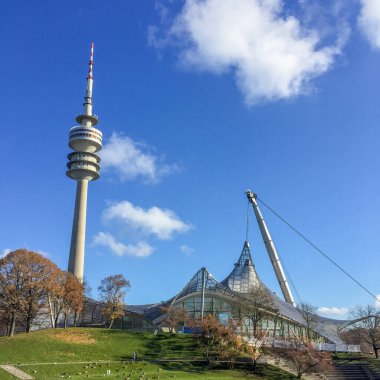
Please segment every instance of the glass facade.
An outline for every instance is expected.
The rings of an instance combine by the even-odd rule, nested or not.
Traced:
[[[242,331],[247,333],[252,334],[253,330],[252,322],[250,319],[242,317],[239,308],[236,304],[232,305],[229,301],[217,296],[206,294],[204,300],[203,317],[210,315],[215,316],[220,322],[225,324],[232,319],[237,323],[241,322],[243,326]],[[259,322],[257,327],[259,331],[265,333],[268,338],[275,338],[288,340],[298,337],[307,337],[306,327],[278,315],[269,313]],[[183,306],[186,310],[191,324],[191,320],[202,318],[202,296],[189,296],[184,299],[175,301],[172,307],[179,307]],[[311,331],[312,340],[319,343],[327,343],[326,339],[314,331]]]
[[[116,320],[114,326],[115,329],[119,329],[133,331],[153,331],[157,329],[157,326],[156,326],[142,315],[139,314],[126,312],[125,316]]]

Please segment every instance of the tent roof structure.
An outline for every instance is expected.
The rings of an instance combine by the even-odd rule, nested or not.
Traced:
[[[197,271],[194,275],[181,291],[175,296],[165,302],[159,304],[135,306],[126,306],[126,310],[140,314],[155,322],[160,321],[163,315],[161,308],[169,306],[178,301],[192,295],[196,296],[201,294],[203,290],[206,294],[210,294],[231,300],[241,302],[250,302],[249,295],[255,287],[260,285],[266,288],[271,295],[279,315],[300,324],[305,326],[305,321],[299,309],[286,302],[266,287],[260,279],[256,271],[251,255],[248,241],[245,241],[241,254],[231,273],[221,282],[217,281],[208,270],[204,267]],[[317,322],[314,330],[331,341],[338,345],[344,344],[338,335],[338,327],[345,322],[317,316]]]
[[[258,276],[256,272],[255,267],[252,260],[249,243],[245,241],[241,254],[238,261],[235,264],[234,268],[227,278],[222,281],[221,284],[236,292],[241,293],[250,293],[256,287],[262,283]]]
[[[205,291],[209,293],[212,292],[232,298],[236,298],[236,294],[227,287],[217,281],[207,269],[203,267],[196,273],[182,290],[171,300],[173,301],[184,298],[188,295],[202,292],[203,286]]]

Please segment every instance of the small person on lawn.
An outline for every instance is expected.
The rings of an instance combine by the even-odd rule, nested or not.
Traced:
[[[132,362],[136,362],[137,360],[137,356],[136,352],[133,352],[132,357]]]

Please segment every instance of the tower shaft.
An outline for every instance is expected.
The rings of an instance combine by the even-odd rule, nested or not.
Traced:
[[[83,282],[84,264],[85,242],[86,220],[87,203],[88,181],[87,179],[77,179],[76,197],[72,232],[69,261],[68,268],[68,272],[72,273]]]

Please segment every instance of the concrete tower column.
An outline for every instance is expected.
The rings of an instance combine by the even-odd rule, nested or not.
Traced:
[[[74,215],[72,231],[68,271],[74,275],[83,282],[84,264],[85,243],[86,221],[87,199],[88,179],[77,179],[76,197]]]

